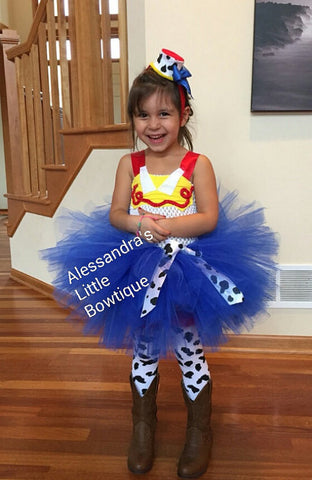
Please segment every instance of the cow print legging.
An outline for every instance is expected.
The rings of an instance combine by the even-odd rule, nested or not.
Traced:
[[[190,326],[179,330],[176,336],[176,341],[174,351],[178,362],[182,371],[184,387],[190,399],[194,400],[203,387],[207,384],[210,374],[198,333],[194,326]],[[136,342],[132,364],[132,377],[135,385],[140,395],[143,396],[156,376],[158,370],[159,358],[159,353],[150,353],[149,343],[147,339],[139,338]]]

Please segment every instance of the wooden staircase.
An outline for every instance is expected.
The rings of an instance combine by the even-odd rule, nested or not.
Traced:
[[[110,15],[109,0],[41,0],[35,14],[32,27],[27,40],[24,44],[18,44],[18,37],[13,30],[0,30],[0,91],[3,122],[5,158],[6,163],[8,210],[8,235],[13,235],[26,211],[51,217],[93,148],[129,148],[132,142],[126,113],[126,100],[128,89],[126,8],[126,0],[119,0],[119,15]],[[110,44],[113,37],[119,38],[120,56],[118,61],[112,61]]]

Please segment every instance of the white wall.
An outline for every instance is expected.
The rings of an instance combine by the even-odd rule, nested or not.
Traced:
[[[0,23],[1,23],[7,26],[9,25],[9,18],[8,5],[8,1],[6,0],[1,0],[0,3]]]
[[[139,73],[145,65],[155,58],[163,47],[179,52],[186,60],[186,65],[194,75],[191,81],[196,113],[194,121],[195,139],[195,150],[205,153],[211,158],[218,178],[226,188],[240,190],[242,198],[248,201],[256,199],[265,206],[269,224],[281,235],[280,263],[312,264],[311,240],[312,217],[307,210],[312,203],[310,154],[312,148],[312,115],[255,115],[250,113],[254,0],[195,0],[191,2],[187,0],[132,0],[128,3],[129,41],[129,58],[130,80]],[[48,276],[37,261],[37,254],[31,234],[33,230],[43,232],[38,249],[54,242],[54,220],[27,214],[11,242],[12,247],[13,267],[48,282]],[[76,208],[85,206],[91,197],[93,188],[89,189],[81,196],[80,186],[89,178],[98,183],[96,189],[100,188],[105,172],[112,180],[117,159],[122,152],[104,152],[108,156],[104,161],[103,152],[94,151],[68,195],[70,207]],[[312,335],[312,310],[272,310],[269,318],[261,319],[252,333],[280,335]],[[99,176],[96,169],[103,166],[103,177]],[[97,196],[93,203],[101,201]]]
[[[19,35],[22,43],[26,41],[32,24],[32,0],[0,0],[0,23],[1,23],[7,26],[12,30],[16,30]]]
[[[32,23],[33,16],[32,15],[32,0],[1,0],[1,2],[7,2],[8,6],[9,20],[9,24],[8,24],[11,29],[16,30],[20,37],[21,42],[25,42],[28,37]]]

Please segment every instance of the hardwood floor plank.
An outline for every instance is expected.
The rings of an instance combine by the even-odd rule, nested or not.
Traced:
[[[128,383],[105,383],[101,381],[97,382],[85,381],[87,382],[70,382],[62,380],[58,381],[53,381],[41,380],[37,381],[29,380],[9,380],[5,381],[1,381],[0,386],[1,390],[10,390],[14,389],[23,390],[56,390],[59,392],[62,390],[74,391],[79,390],[80,392],[85,390],[85,391],[118,392],[125,392],[129,390],[129,386]]]
[[[89,435],[90,431],[89,429],[68,428],[54,427],[45,427],[30,425],[16,426],[2,426],[0,430],[0,440],[5,438],[10,439],[29,440],[42,440],[47,441],[51,440],[56,441],[85,441]]]

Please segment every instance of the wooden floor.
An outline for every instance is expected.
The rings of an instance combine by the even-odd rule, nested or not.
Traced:
[[[130,358],[123,354],[113,354],[98,347],[96,338],[81,336],[80,326],[67,322],[65,313],[54,302],[9,279],[9,254],[3,215],[0,219],[0,440],[0,479],[63,480],[115,480],[134,479],[139,477],[127,472],[126,461],[127,448],[131,426],[130,415],[131,401],[128,381]],[[228,348],[221,352],[207,355],[214,381],[213,404],[213,427],[215,440],[211,464],[203,479],[218,480],[301,480],[312,479],[312,356],[308,349],[300,354],[241,350]],[[153,470],[139,478],[151,480],[176,479],[176,462],[184,440],[185,411],[179,386],[180,374],[175,361],[165,360],[160,365],[161,384],[158,399],[157,455]]]

